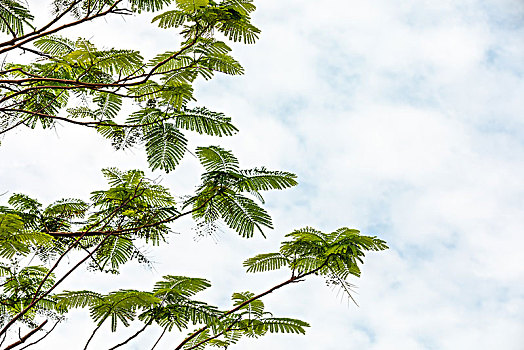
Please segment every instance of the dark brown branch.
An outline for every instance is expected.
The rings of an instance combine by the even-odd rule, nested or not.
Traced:
[[[128,297],[122,299],[117,302],[117,303],[113,304],[104,317],[100,322],[99,320],[99,325],[94,329],[90,337],[86,343],[84,349],[85,350],[86,350],[90,342],[93,338],[95,334],[100,328],[105,321],[110,315],[112,310],[120,303],[128,299],[132,298],[132,296],[128,296]],[[129,338],[123,343],[116,346],[108,350],[111,350],[123,345],[141,333],[148,326],[153,322],[153,319],[140,330],[134,335]]]
[[[30,116],[26,118],[9,127],[5,129],[0,131],[0,135],[9,131],[16,128],[17,127],[23,124],[31,118]]]
[[[40,330],[48,321],[49,320],[45,320],[44,322],[39,325],[39,326],[32,330],[24,336],[19,339],[18,341],[11,344],[4,349],[5,350],[13,349],[14,348],[19,345],[23,343],[30,337]]]
[[[46,81],[44,82],[56,82],[64,85],[42,85],[32,86],[3,97],[0,102],[4,102],[20,95],[26,94],[32,91],[50,89],[72,90],[73,89],[85,89],[112,94],[125,98],[130,98],[135,99],[151,95],[163,91],[163,88],[150,92],[134,95],[129,95],[117,93],[117,91],[123,88],[129,89],[127,88],[147,82],[152,76],[174,72],[193,67],[196,63],[192,63],[192,64],[163,72],[151,72],[136,76],[128,76],[129,80],[133,80],[149,76],[142,81],[126,83],[90,83],[73,80],[43,77],[26,72],[19,69],[8,70],[3,72],[17,71],[18,70],[29,76],[32,76],[33,78],[20,79],[16,80],[8,79],[0,80],[0,83],[27,86],[23,83]],[[102,89],[116,88],[114,91]]]
[[[57,59],[52,56],[45,53],[41,52],[40,51],[25,47],[21,46],[17,48],[24,50],[22,51],[27,51],[39,56],[44,57],[50,59]]]
[[[162,224],[169,223],[187,215],[191,214],[201,209],[211,201],[218,195],[222,194],[226,189],[222,189],[203,202],[200,206],[184,213],[178,214],[163,220],[158,221],[136,227],[120,229],[108,231],[99,230],[101,231],[82,231],[70,232],[66,231],[50,232],[45,232],[51,236],[60,237],[83,237],[88,235],[91,236],[97,235],[99,236],[109,234],[118,235],[131,232],[135,232],[142,229],[153,227],[157,226]]]
[[[30,114],[38,113],[47,108],[54,102],[62,95],[64,91],[62,91],[58,94],[52,99],[44,106],[43,106],[37,111],[31,111],[32,113]],[[0,131],[0,135],[9,131],[23,124],[30,119],[30,116],[20,121],[12,126]],[[0,108],[0,111],[6,112],[13,111],[17,111],[16,109],[12,109],[3,107],[5,108]],[[25,100],[20,103],[27,101]]]
[[[2,340],[0,342],[0,346],[3,345],[4,342],[6,338],[7,334],[5,332],[2,337]]]
[[[60,262],[65,256],[69,252],[77,245],[79,245],[81,240],[84,236],[79,236],[58,259],[53,266],[48,272],[44,278],[40,283],[34,295],[32,302],[34,302],[43,285],[46,280],[57,267]],[[91,225],[88,230],[94,227],[102,222],[107,221],[102,227],[106,227],[110,219],[125,205],[135,198],[139,196],[137,193],[138,187],[141,184],[139,183],[136,187],[134,192],[132,196],[123,202],[116,208],[104,218],[101,219]],[[110,235],[109,233],[104,240]],[[54,288],[55,286],[51,287]]]
[[[27,114],[35,115],[42,114],[41,111],[47,108],[54,102],[62,95],[64,91],[62,91],[58,94],[52,99],[44,106],[43,106],[37,111],[29,111],[27,112],[31,112]],[[5,133],[23,124],[31,118],[30,116],[29,116],[24,119],[5,129],[0,131],[0,135]],[[0,111],[5,112],[20,112],[20,110],[16,109],[9,108],[10,106],[6,108],[0,108]],[[20,103],[27,101],[25,100]]]
[[[219,317],[222,318],[228,315],[237,311],[246,305],[266,295],[271,293],[276,290],[296,281],[299,277],[291,277],[291,278],[271,288],[264,292],[259,294],[240,304]],[[206,325],[190,335],[190,336],[184,339],[174,350],[179,350],[189,341],[210,327]]]
[[[85,236],[99,236],[108,234],[115,235],[119,235],[127,233],[134,232],[147,228],[154,227],[162,224],[169,223],[178,219],[182,217],[193,213],[204,207],[214,196],[213,196],[197,208],[191,210],[181,214],[175,215],[166,219],[147,224],[142,225],[137,227],[118,229],[109,231],[82,231],[70,232],[66,231],[56,232],[49,232],[48,234],[52,236],[59,237],[76,237],[84,235]]]

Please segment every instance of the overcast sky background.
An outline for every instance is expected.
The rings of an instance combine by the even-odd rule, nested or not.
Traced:
[[[209,278],[214,286],[201,297],[226,309],[232,291],[262,291],[286,278],[282,272],[246,276],[241,261],[261,252],[275,251],[286,232],[308,225],[327,232],[343,226],[360,229],[364,234],[377,235],[387,241],[391,250],[367,255],[362,278],[351,281],[358,285],[357,308],[315,279],[280,290],[264,299],[268,309],[278,316],[298,317],[312,324],[306,336],[269,335],[259,341],[244,341],[234,348],[253,349],[487,349],[524,350],[524,212],[524,2],[517,0],[409,1],[257,0],[254,23],[263,30],[258,44],[251,46],[234,45],[234,54],[247,70],[243,77],[223,77],[197,84],[198,103],[231,116],[241,133],[229,139],[193,138],[192,145],[221,144],[233,150],[245,167],[260,166],[297,172],[300,184],[296,189],[268,195],[268,207],[277,228],[264,238],[244,240],[226,229],[216,238],[194,241],[189,220],[173,226],[179,232],[166,247],[149,251],[157,263],[154,272],[127,265],[120,276],[89,274],[76,275],[64,288],[112,290],[116,288],[150,289],[165,273]],[[48,133],[19,131],[4,138],[0,151],[0,192],[22,192],[48,202],[64,197],[88,198],[89,192],[106,186],[99,170],[104,167],[146,168],[143,150],[114,153],[109,144],[91,132],[67,125]],[[146,57],[177,46],[176,33],[158,30],[147,23],[148,16],[98,23],[84,28],[86,36],[99,46],[140,49]],[[70,317],[71,328],[64,324],[42,348],[69,348],[73,344],[84,344],[92,329],[81,312]],[[162,175],[163,183],[177,194],[187,194],[197,183],[200,169],[196,160],[189,155],[174,174]],[[157,333],[150,333],[128,349],[150,348]],[[105,349],[111,335],[99,334],[91,349]],[[163,340],[161,348],[172,348],[177,336]]]

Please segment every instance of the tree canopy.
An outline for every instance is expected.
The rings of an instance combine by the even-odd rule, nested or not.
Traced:
[[[313,275],[322,276],[330,286],[337,286],[352,299],[349,276],[358,276],[365,252],[388,249],[385,242],[374,236],[361,235],[357,229],[342,228],[327,233],[308,227],[292,231],[277,252],[259,254],[243,262],[247,272],[265,272],[278,269],[289,269],[289,278],[260,293],[232,292],[230,308],[219,307],[194,298],[199,293],[212,285],[205,278],[166,275],[149,290],[121,289],[106,293],[93,290],[62,290],[60,284],[83,266],[94,272],[119,273],[120,267],[131,261],[147,265],[153,264],[141,247],[164,244],[171,232],[171,223],[189,215],[198,229],[207,232],[215,230],[218,222],[223,222],[242,237],[249,238],[273,228],[272,218],[264,208],[263,192],[274,190],[283,190],[297,185],[297,175],[286,171],[270,170],[262,166],[244,169],[232,152],[218,145],[198,146],[191,152],[188,139],[192,133],[221,137],[234,135],[238,131],[229,117],[196,104],[193,91],[196,78],[211,79],[216,72],[231,75],[243,74],[243,68],[230,54],[231,50],[226,41],[254,44],[260,31],[251,22],[250,14],[256,9],[251,0],[51,0],[51,20],[43,25],[38,24],[28,3],[17,0],[0,0],[0,52],[4,57],[0,72],[0,135],[20,128],[55,129],[58,123],[86,127],[103,136],[117,150],[140,146],[146,151],[149,170],[174,171],[186,153],[193,153],[202,166],[200,184],[188,195],[175,194],[141,170],[102,169],[108,186],[92,191],[89,199],[65,198],[46,204],[28,194],[11,194],[6,204],[0,207],[0,339],[3,349],[23,348],[40,342],[56,327],[68,327],[63,318],[72,309],[87,309],[93,322],[93,331],[84,344],[86,349],[100,328],[106,327],[115,333],[123,327],[140,325],[136,333],[116,344],[107,344],[111,350],[124,346],[152,327],[161,327],[163,333],[177,331],[186,334],[175,349],[202,349],[208,346],[227,348],[244,337],[259,337],[269,333],[304,333],[309,324],[298,319],[274,316],[266,310],[262,298],[273,291]],[[146,60],[139,51],[99,48],[87,39],[66,37],[69,28],[116,15],[139,15],[146,12],[154,13],[153,22],[163,29],[177,31],[181,42],[173,50],[159,53]],[[27,62],[7,53],[30,53],[34,57]]]

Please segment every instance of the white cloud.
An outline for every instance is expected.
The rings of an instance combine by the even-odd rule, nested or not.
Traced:
[[[267,297],[268,308],[276,313],[305,319],[314,325],[306,337],[270,336],[261,341],[241,343],[250,349],[285,348],[322,349],[521,349],[524,344],[524,268],[522,264],[524,171],[523,125],[524,57],[524,5],[519,1],[407,1],[403,3],[351,1],[271,1],[259,2],[255,22],[264,30],[258,45],[234,48],[246,69],[246,77],[224,78],[199,84],[198,103],[231,115],[242,132],[235,138],[219,140],[234,149],[246,166],[264,165],[298,172],[302,185],[297,189],[268,196],[277,229],[268,240],[244,241],[225,232],[217,245],[211,240],[196,243],[186,237],[175,237],[171,245],[154,253],[160,262],[157,273],[144,278],[151,283],[163,273],[209,275],[217,288],[206,295],[213,301],[224,303],[232,290],[262,290],[275,282],[271,276],[244,276],[240,261],[250,255],[277,248],[277,240],[293,228],[311,224],[326,231],[345,225],[362,229],[365,233],[378,234],[389,242],[391,251],[368,256],[359,285],[359,307],[347,306],[317,279]],[[4,189],[30,192],[51,199],[60,187],[68,197],[103,185],[98,169],[110,165],[136,167],[145,165],[141,152],[114,155],[93,136],[63,128],[60,139],[23,134],[3,142],[0,162],[10,166],[0,170]],[[141,46],[147,51],[169,46],[169,34],[154,35],[133,19],[139,40],[135,42],[132,30],[121,42]],[[176,189],[192,184],[197,170],[194,160],[186,160],[187,173],[165,176],[165,183]],[[95,31],[92,38],[111,46],[111,37]],[[122,274],[122,279],[131,287],[134,281]],[[187,224],[178,228],[187,235]]]

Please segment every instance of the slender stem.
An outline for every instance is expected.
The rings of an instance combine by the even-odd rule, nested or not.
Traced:
[[[31,116],[28,116],[28,117],[7,128],[1,131],[0,130],[0,134],[6,133],[7,132],[23,124],[31,118]]]
[[[163,331],[160,336],[159,336],[154,344],[150,350],[155,350],[153,349],[157,346],[161,339],[163,337],[167,330],[167,328],[166,326],[163,330]]]
[[[117,307],[119,303],[123,302],[131,298],[132,298],[132,296],[128,296],[111,305],[110,309],[106,312],[106,314],[99,324],[93,331],[90,337],[85,345],[84,350],[86,350],[90,342],[94,336],[101,326],[105,321],[111,314],[115,307]],[[124,343],[117,346],[115,348],[126,343],[130,340],[137,336],[139,334],[149,325],[154,321],[152,319],[145,327],[130,338],[125,342]]]
[[[185,51],[195,45],[203,32],[209,28],[209,25],[201,32],[196,34],[195,38],[185,45],[178,51],[174,53],[162,61],[153,66],[148,73],[146,73],[134,76],[128,76],[112,83],[93,83],[83,82],[75,80],[43,77],[18,79],[16,80],[8,79],[0,80],[0,83],[18,84],[20,85],[24,83],[45,81],[46,82],[52,82],[64,84],[72,86],[54,86],[54,88],[79,88],[83,87],[90,88],[115,87],[134,86],[142,84],[148,81],[155,73],[158,69],[177,57]],[[137,81],[133,81],[131,80],[142,79]],[[47,88],[52,88],[52,86],[48,86]],[[2,52],[0,49],[0,55]],[[2,102],[5,98],[1,100]]]
[[[63,276],[57,281],[45,292],[38,297],[36,297],[42,286],[42,282],[35,294],[35,298],[30,304],[7,323],[0,331],[0,335],[6,332],[8,328],[12,326],[16,321],[26,313],[38,302],[50,293],[74,271],[95,253],[106,240],[115,233],[128,232],[131,230],[123,229],[122,230],[106,231],[104,238],[101,241],[86,257],[81,260],[74,266]],[[214,196],[212,196],[200,206],[189,211],[154,223],[140,226],[132,230],[137,230],[154,226],[173,221],[199,210],[205,206],[208,202],[214,198]],[[70,246],[66,252],[61,255],[60,260],[64,257],[66,253],[70,251],[84,235],[80,235],[77,239],[74,244]],[[50,271],[57,267],[58,263],[57,261]],[[51,274],[49,272],[46,278]],[[108,224],[106,223],[104,227]],[[107,218],[103,220],[107,220]]]
[[[17,40],[21,40],[26,38],[37,34],[49,28],[55,23],[58,21],[70,11],[71,11],[73,7],[81,1],[82,0],[77,0],[73,2],[72,2],[70,6],[64,11],[60,14],[54,17],[52,21],[51,21],[41,28],[32,32],[10,40],[2,43],[0,43],[0,47],[11,45],[17,41]]]

